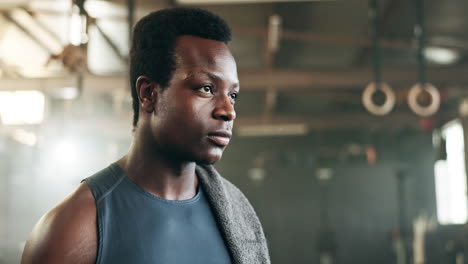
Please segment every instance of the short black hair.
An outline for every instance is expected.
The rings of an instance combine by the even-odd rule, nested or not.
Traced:
[[[130,51],[130,67],[129,71],[134,114],[133,125],[136,128],[139,117],[139,101],[136,89],[136,81],[139,76],[144,75],[157,83],[164,89],[168,86],[176,67],[175,57],[174,52],[177,38],[184,35],[190,35],[222,42],[226,43],[230,41],[231,37],[231,32],[229,27],[223,19],[216,15],[208,11],[196,8],[179,7],[175,8],[165,9],[151,13],[140,20],[135,26],[133,30],[132,43]]]

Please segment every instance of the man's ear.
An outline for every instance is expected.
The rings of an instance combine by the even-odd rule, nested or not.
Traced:
[[[138,96],[140,107],[144,112],[151,113],[155,110],[155,107],[157,99],[159,89],[158,88],[158,84],[152,81],[146,76],[139,76],[136,81],[136,89]]]

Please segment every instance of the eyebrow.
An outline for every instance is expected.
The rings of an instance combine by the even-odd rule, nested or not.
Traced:
[[[188,75],[186,79],[189,80],[193,78],[194,78],[194,76],[201,74],[208,76],[209,78],[215,80],[220,81],[224,80],[217,74],[212,72],[202,71],[198,71],[200,72],[193,73],[189,75]],[[239,88],[239,82],[236,82],[232,84],[234,88]]]

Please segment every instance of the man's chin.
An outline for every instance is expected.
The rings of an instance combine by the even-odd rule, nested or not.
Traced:
[[[221,154],[215,155],[208,155],[204,157],[197,159],[196,163],[202,165],[212,165],[219,161],[221,159],[222,155],[222,152]]]

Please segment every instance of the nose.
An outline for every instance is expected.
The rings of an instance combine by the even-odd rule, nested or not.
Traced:
[[[223,95],[219,99],[213,112],[213,117],[216,119],[220,119],[224,121],[233,121],[236,117],[236,113],[234,107],[234,103],[233,103],[231,98],[227,95]]]

